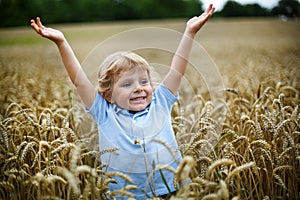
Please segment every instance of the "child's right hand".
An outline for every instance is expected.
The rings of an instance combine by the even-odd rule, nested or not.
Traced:
[[[210,4],[206,11],[199,16],[194,17],[190,19],[187,23],[186,31],[190,34],[192,34],[189,36],[194,36],[208,20],[212,15],[215,9],[213,6],[213,4]]]
[[[58,30],[51,28],[50,28],[43,26],[39,17],[38,18],[37,16],[36,21],[33,19],[30,20],[30,24],[33,29],[40,35],[43,37],[47,38],[51,40],[57,44],[64,41],[64,37],[63,33]]]

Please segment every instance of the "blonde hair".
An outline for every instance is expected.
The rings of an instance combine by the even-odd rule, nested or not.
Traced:
[[[106,98],[111,96],[114,83],[116,82],[121,72],[128,71],[135,69],[138,67],[147,71],[150,80],[151,82],[150,71],[150,67],[147,61],[143,58],[135,53],[131,52],[117,52],[112,54],[105,58],[105,59],[101,65],[98,74],[98,91],[101,95],[105,94]]]

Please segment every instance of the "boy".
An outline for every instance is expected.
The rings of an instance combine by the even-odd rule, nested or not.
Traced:
[[[162,175],[157,171],[155,171],[155,166],[160,165],[168,165],[176,169],[182,158],[177,148],[177,143],[172,129],[170,112],[174,103],[178,98],[178,90],[183,76],[188,65],[188,61],[195,35],[211,16],[214,11],[214,7],[211,4],[201,16],[191,18],[187,23],[185,31],[175,54],[172,60],[171,67],[163,81],[154,91],[151,82],[150,66],[147,61],[138,55],[131,52],[118,52],[107,57],[100,67],[98,75],[98,86],[94,87],[88,79],[73,51],[62,33],[58,30],[43,26],[39,18],[35,21],[31,19],[31,26],[38,34],[55,42],[58,48],[65,67],[72,82],[76,87],[78,93],[86,107],[87,112],[89,112],[98,125],[99,133],[99,143],[100,149],[111,148],[118,148],[117,154],[105,154],[101,157],[101,161],[107,165],[106,170],[121,172],[131,177],[139,189],[131,191],[135,194],[136,199],[143,199],[154,196],[162,196],[175,191],[173,183],[174,174],[168,171],[162,171],[163,176],[167,182],[166,185],[162,179]],[[121,189],[129,183],[119,177],[115,177],[117,184],[110,184],[110,190],[114,190]],[[173,151],[169,151],[162,145],[154,141],[153,139],[162,141],[170,147]]]

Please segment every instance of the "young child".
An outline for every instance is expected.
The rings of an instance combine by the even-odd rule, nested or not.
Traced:
[[[79,62],[61,31],[43,26],[39,18],[35,20],[31,20],[31,26],[38,34],[55,42],[59,50],[63,63],[72,82],[75,86],[88,112],[98,124],[99,134],[99,145],[101,150],[108,148],[118,148],[117,153],[108,154],[104,154],[101,158],[103,164],[107,164],[106,170],[120,172],[125,174],[131,177],[138,189],[131,191],[136,195],[136,199],[146,199],[147,197],[167,195],[170,191],[174,193],[175,189],[173,182],[174,174],[166,170],[161,171],[153,171],[157,165],[168,165],[176,169],[182,158],[180,153],[177,148],[177,143],[172,129],[170,112],[174,103],[178,98],[178,91],[180,83],[188,65],[188,61],[195,35],[211,16],[214,11],[214,7],[211,4],[201,16],[191,18],[187,23],[185,30],[176,52],[172,60],[170,69],[163,81],[154,91],[151,81],[150,67],[146,60],[134,53],[130,52],[118,52],[107,57],[101,65],[98,75],[98,87],[93,86],[83,71]],[[119,177],[114,177],[118,183],[108,185],[111,191],[123,188],[125,186],[131,184]],[[156,141],[160,141],[171,147],[174,152],[170,152],[164,145]],[[163,177],[167,182],[163,182]]]

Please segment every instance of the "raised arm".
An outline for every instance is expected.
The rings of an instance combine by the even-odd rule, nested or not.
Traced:
[[[72,82],[76,87],[79,95],[86,106],[90,108],[92,104],[95,97],[95,92],[96,92],[95,88],[88,79],[86,75],[82,69],[80,64],[72,49],[67,41],[64,36],[63,33],[58,30],[51,28],[43,26],[40,19],[37,16],[36,21],[32,19],[30,22],[33,29],[40,35],[54,42],[57,46],[59,50],[63,63],[68,74]]]
[[[197,17],[193,17],[187,22],[185,30],[176,52],[172,60],[171,67],[169,71],[164,80],[164,85],[174,94],[176,94],[180,86],[181,80],[187,68],[192,47],[194,38],[196,34],[206,22],[212,15],[215,9],[212,4],[206,9],[204,13]]]

